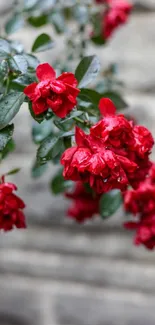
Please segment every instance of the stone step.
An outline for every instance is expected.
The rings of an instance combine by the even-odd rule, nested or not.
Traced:
[[[51,281],[34,279],[28,277],[6,276],[0,276],[0,289],[3,295],[0,295],[0,315],[6,313],[6,315],[14,316],[16,320],[23,319],[22,323],[16,322],[15,324],[38,325],[112,325],[154,325],[154,296],[134,291],[126,290],[116,290],[112,288],[94,287],[83,284],[79,284],[72,282]],[[43,323],[41,311],[46,313],[46,318]],[[47,322],[50,318],[51,322]]]
[[[104,257],[103,258],[75,256],[64,256],[60,254],[48,253],[42,253],[35,251],[23,251],[11,249],[3,249],[0,253],[0,274],[9,274],[27,276],[34,278],[46,279],[58,281],[69,281],[77,283],[84,283],[88,285],[120,289],[136,290],[142,292],[155,293],[155,279],[154,264],[148,264],[126,261],[119,258],[116,260],[110,260]]]
[[[17,249],[24,253],[25,249],[27,252],[36,251],[40,253],[61,254],[65,256],[82,257],[93,257],[100,258],[118,259],[134,261],[138,263],[155,263],[155,255],[151,252],[142,247],[133,246],[132,239],[133,234],[124,230],[120,231],[117,229],[112,230],[108,227],[103,228],[102,232],[96,227],[78,227],[64,225],[62,228],[54,226],[51,230],[30,227],[28,231],[14,231],[5,235],[0,235],[0,244],[1,250],[4,249]]]

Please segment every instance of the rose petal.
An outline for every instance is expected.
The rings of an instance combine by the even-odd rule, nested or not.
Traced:
[[[116,109],[116,108],[112,101],[108,98],[102,98],[99,103],[99,107],[101,115],[106,116],[111,115],[115,115]]]
[[[35,114],[38,115],[44,112],[48,109],[48,106],[45,100],[41,99],[37,101],[32,104],[32,109]]]
[[[36,73],[37,77],[40,81],[48,79],[53,80],[56,78],[56,73],[54,69],[47,63],[45,63],[38,65],[38,66],[36,70]]]
[[[65,163],[70,161],[72,158],[77,149],[77,147],[72,147],[67,149],[66,149],[64,153],[62,155],[61,160],[61,164],[64,165],[65,165]]]
[[[78,83],[76,78],[75,77],[73,73],[67,72],[62,73],[57,79],[58,80],[59,80],[74,87],[76,87]]]
[[[51,81],[50,87],[52,91],[58,94],[63,93],[66,89],[66,87],[62,82],[55,80],[52,82]]]
[[[78,127],[76,127],[75,134],[75,139],[78,146],[85,146],[85,141],[86,135],[83,130]]]
[[[37,84],[35,81],[34,83],[32,83],[26,87],[24,89],[24,94],[30,98],[32,100],[34,100],[36,98],[35,91]]]
[[[126,222],[123,224],[125,228],[130,230],[134,230],[138,228],[138,223],[134,222],[130,221],[132,222]]]
[[[61,97],[57,97],[59,96],[56,97],[52,99],[49,99],[48,97],[47,102],[48,105],[54,112],[57,111],[58,108],[62,105],[62,101]]]

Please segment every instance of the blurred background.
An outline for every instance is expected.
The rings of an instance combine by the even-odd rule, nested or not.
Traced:
[[[121,210],[113,218],[106,222],[94,221],[84,225],[78,225],[65,218],[65,211],[68,203],[61,196],[55,197],[51,195],[48,186],[49,180],[54,173],[54,167],[50,168],[42,178],[38,180],[31,179],[30,169],[35,157],[36,148],[31,139],[31,120],[27,107],[23,105],[15,121],[15,139],[17,144],[15,152],[4,161],[0,172],[22,166],[22,172],[9,179],[18,184],[20,194],[24,199],[27,205],[27,217],[28,229],[23,231],[14,231],[0,236],[0,325],[155,325],[155,255],[141,247],[134,247],[132,243],[132,234],[122,229],[123,214]],[[128,24],[118,30],[106,47],[97,48],[92,46],[89,50],[91,54],[97,54],[100,58],[103,67],[114,62],[118,64],[118,78],[125,83],[124,97],[127,101],[131,115],[134,115],[139,122],[147,126],[155,137],[155,75],[154,71],[155,63],[155,0],[134,0],[135,8]],[[21,29],[10,38],[23,41],[26,50],[30,51],[34,39],[40,32],[47,32],[51,37],[54,33],[51,26],[42,26],[39,30],[28,27]],[[63,36],[60,36],[54,49],[38,56],[41,61],[47,61],[51,63],[61,54],[63,58]],[[14,4],[12,0],[0,0],[0,28],[12,13]]]

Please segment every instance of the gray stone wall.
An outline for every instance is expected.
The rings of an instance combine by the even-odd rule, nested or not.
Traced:
[[[155,325],[155,308],[155,269],[154,265],[155,255],[141,248],[137,248],[132,245],[132,235],[121,228],[124,213],[120,210],[112,220],[101,223],[97,220],[84,226],[76,225],[64,218],[67,202],[61,197],[54,197],[49,193],[47,183],[55,170],[53,166],[41,179],[32,181],[30,174],[30,168],[34,158],[36,148],[31,142],[31,119],[24,104],[15,120],[16,127],[15,136],[17,144],[16,150],[1,167],[2,172],[21,165],[23,171],[9,179],[18,183],[20,194],[27,203],[28,230],[24,231],[15,231],[0,236],[0,325],[147,325]],[[138,120],[149,127],[155,136],[155,76],[154,72],[155,62],[155,0],[135,0],[136,9],[128,25],[124,27],[117,33],[106,49],[90,48],[90,52],[98,54],[102,62],[103,66],[114,61],[118,61],[118,77],[125,82],[126,86],[123,92],[130,106],[131,113],[135,114]],[[39,30],[25,29],[12,36],[25,42],[25,47],[29,50],[36,35],[41,31],[53,32],[50,26]],[[63,53],[63,42],[60,41],[52,52],[48,52],[40,56],[42,60],[52,62],[59,53]],[[0,12],[4,12],[4,1],[0,0]],[[8,8],[13,1],[8,1]]]

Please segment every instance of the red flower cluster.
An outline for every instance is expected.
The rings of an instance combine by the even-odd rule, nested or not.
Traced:
[[[39,83],[35,82],[29,85],[24,89],[24,93],[29,97],[32,102],[32,108],[35,114],[37,115],[47,111],[48,108],[51,108],[52,110],[58,117],[63,118],[73,109],[76,104],[76,98],[79,92],[79,89],[75,87],[77,87],[77,81],[73,73],[63,73],[56,79],[56,72],[48,63],[44,63],[39,65],[36,70],[36,74],[38,79],[39,79]]]
[[[144,244],[148,249],[153,249],[155,246],[155,164],[153,164],[151,168],[148,176],[145,181],[141,182],[136,190],[128,190],[124,195],[124,204],[125,210],[134,214],[135,216],[135,221],[126,222],[124,225],[127,229],[132,229],[136,230],[136,235],[134,241],[136,245]]]
[[[66,197],[73,200],[73,204],[71,206],[68,210],[68,216],[74,219],[78,222],[81,223],[87,220],[87,219],[91,219],[95,214],[99,214],[99,202],[100,196],[92,192],[88,192],[82,182],[78,181],[80,182],[76,182],[76,184],[75,189],[71,192],[64,193]]]
[[[107,39],[108,38],[111,36],[115,29],[116,29],[121,25],[127,22],[129,15],[132,9],[132,4],[130,3],[126,0],[96,0],[97,3],[106,3],[108,6],[108,8],[103,16],[102,27],[102,32],[103,38]]]
[[[12,191],[17,190],[17,188],[14,184],[10,183],[1,183],[0,186],[0,229],[3,229],[4,231],[8,231],[13,229],[14,227],[19,228],[26,228],[25,217],[22,211],[24,209],[25,205],[23,201],[17,196]]]
[[[65,179],[69,179],[75,181],[79,181],[88,182],[93,189],[98,193],[104,193],[113,189],[119,189],[124,191],[127,187],[128,184],[132,184],[133,178],[136,182],[136,171],[141,169],[140,161],[149,156],[151,150],[154,142],[151,133],[146,128],[139,126],[133,126],[133,123],[128,121],[123,115],[115,115],[115,105],[108,99],[102,98],[99,105],[101,113],[106,117],[90,128],[90,135],[85,134],[81,129],[77,128],[75,136],[77,146],[67,149],[63,154],[61,160],[61,164],[64,165],[64,170],[63,175]]]

